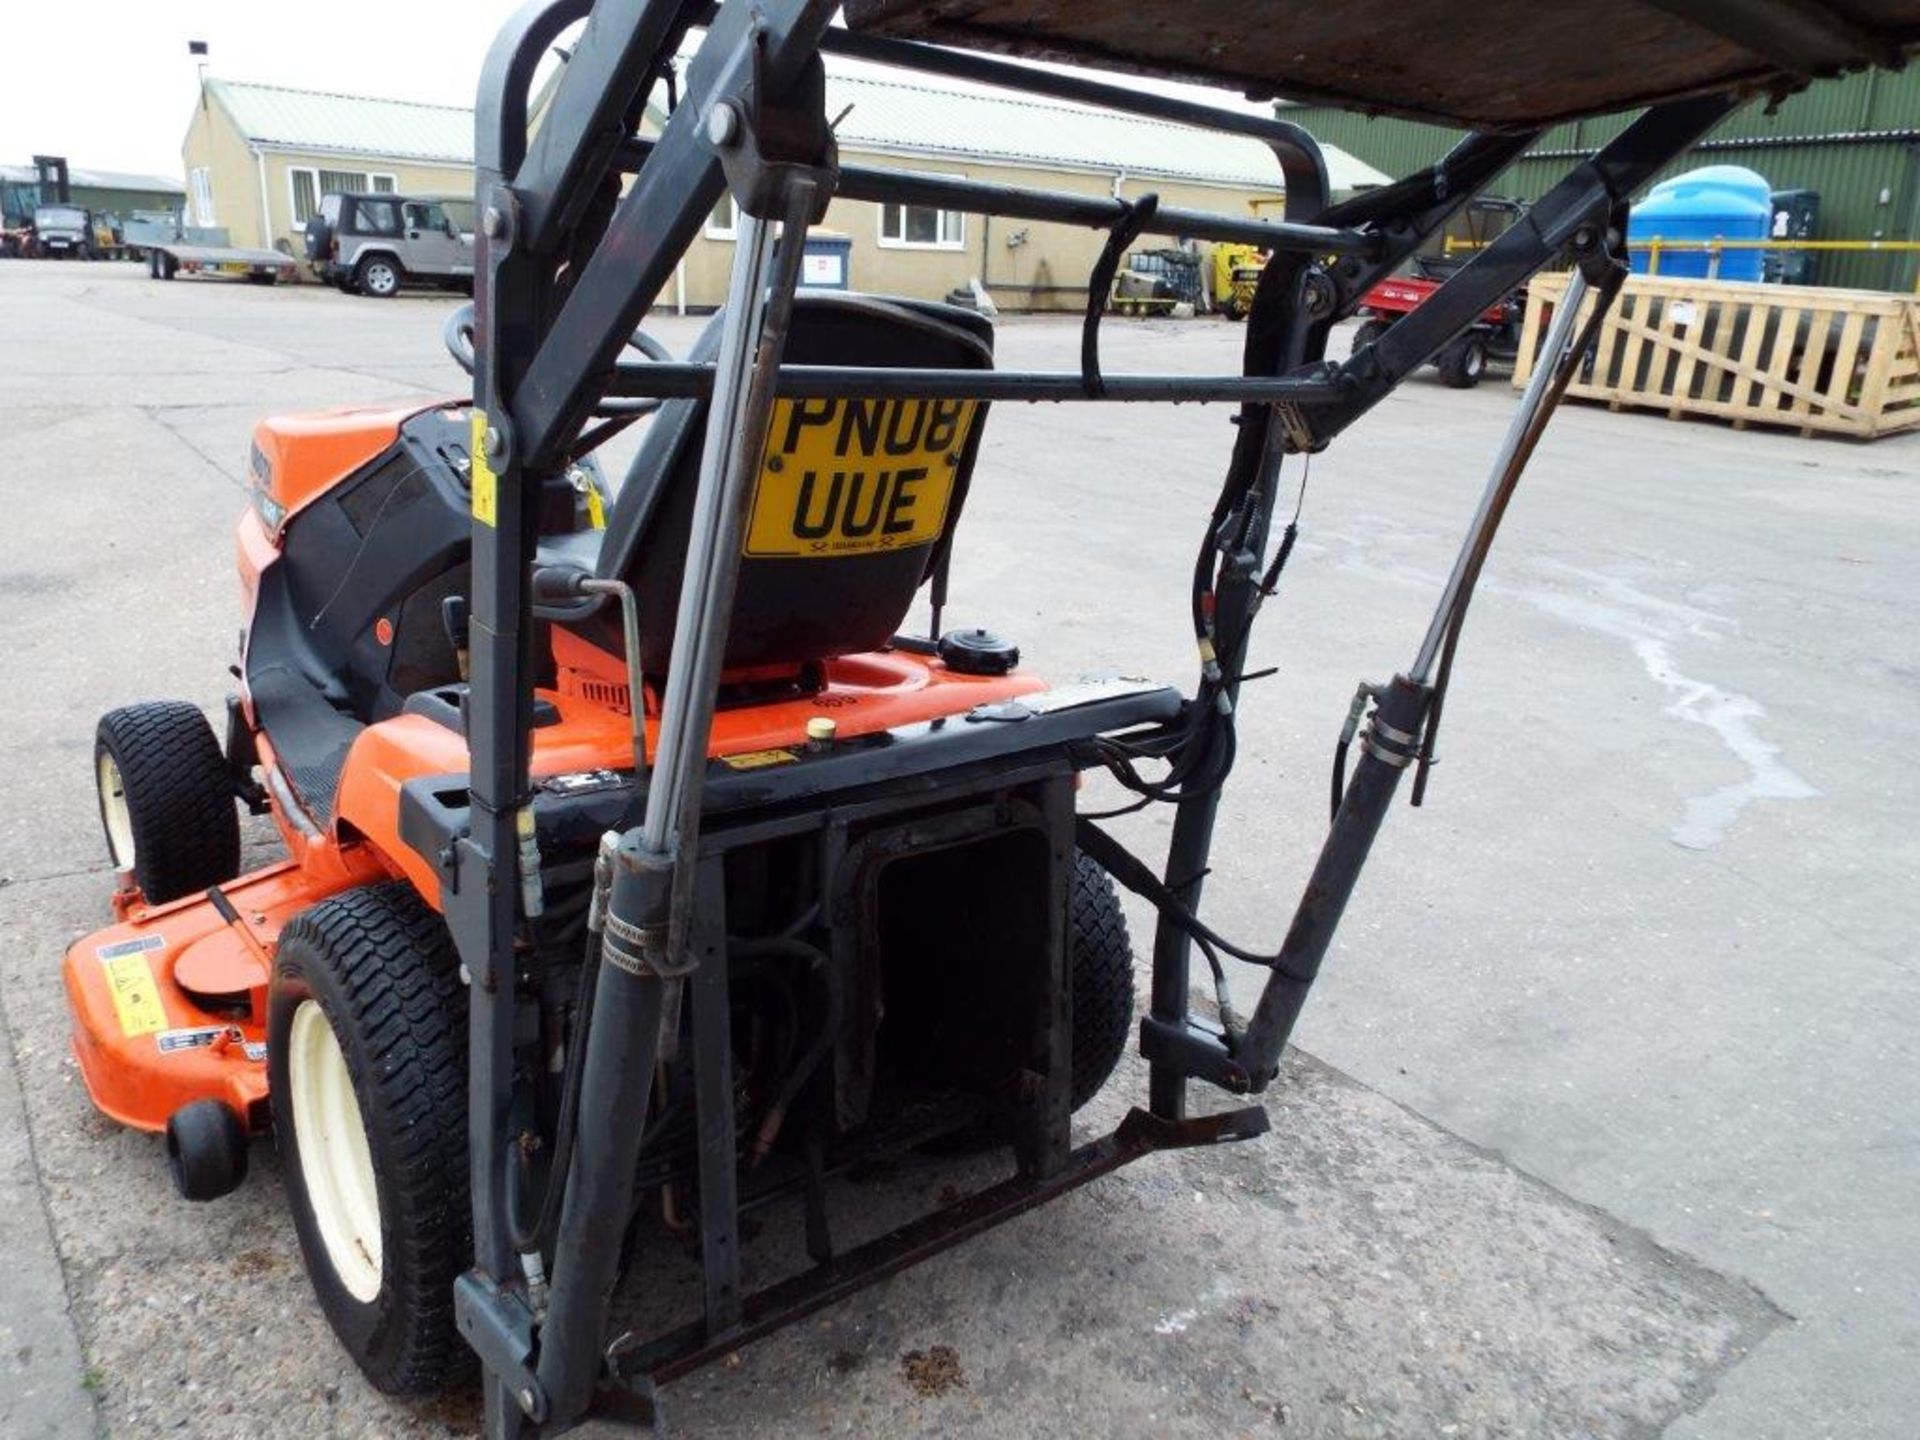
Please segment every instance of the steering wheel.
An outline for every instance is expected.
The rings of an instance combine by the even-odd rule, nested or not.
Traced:
[[[470,301],[451,312],[443,326],[442,339],[451,357],[469,376],[473,373],[475,358],[474,336],[475,324],[474,305]],[[637,418],[654,412],[663,402],[657,397],[602,397],[592,413],[599,417]],[[637,330],[624,341],[625,348],[634,350],[650,361],[669,362],[675,357],[662,343],[643,330]]]

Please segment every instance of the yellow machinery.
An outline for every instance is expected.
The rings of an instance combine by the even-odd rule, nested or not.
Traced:
[[[1267,256],[1265,252],[1252,244],[1220,243],[1212,248],[1208,291],[1213,307],[1232,321],[1244,319],[1251,307],[1254,291]]]

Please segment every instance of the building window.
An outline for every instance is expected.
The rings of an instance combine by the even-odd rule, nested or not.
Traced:
[[[737,238],[739,214],[738,201],[729,193],[722,196],[708,217],[704,231],[708,238],[722,240],[733,240]]]
[[[396,177],[389,173],[373,173],[309,167],[291,166],[288,170],[292,224],[298,230],[318,211],[320,198],[327,193],[368,193],[391,194],[397,191]]]
[[[964,213],[924,206],[887,203],[881,206],[879,241],[881,245],[908,248],[959,249],[964,246]]]
[[[217,224],[217,220],[212,188],[210,168],[196,167],[191,170],[189,176],[195,223],[203,227],[212,227]]]
[[[290,167],[288,173],[290,193],[292,224],[294,228],[302,228],[313,215],[318,212],[320,191],[318,171],[309,167]]]

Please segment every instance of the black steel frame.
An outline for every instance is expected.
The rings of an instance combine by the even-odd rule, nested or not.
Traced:
[[[650,1409],[651,1385],[1153,1150],[1249,1137],[1266,1129],[1258,1108],[1188,1119],[1188,1080],[1252,1094],[1267,1084],[1400,777],[1430,743],[1429,718],[1479,561],[1566,375],[1575,304],[1556,327],[1422,652],[1406,674],[1376,688],[1357,766],[1258,1009],[1237,1036],[1189,1014],[1190,948],[1221,787],[1181,799],[1160,880],[1150,1011],[1140,1041],[1152,1068],[1149,1103],[1103,1140],[1069,1151],[1062,1065],[1029,1110],[1015,1178],[755,1297],[740,1293],[719,851],[744,832],[699,821],[714,676],[701,668],[725,637],[742,514],[740,455],[758,448],[773,395],[943,396],[1056,401],[1217,401],[1240,405],[1238,434],[1202,564],[1220,563],[1202,693],[1217,708],[1235,704],[1285,455],[1321,449],[1526,275],[1568,254],[1610,299],[1625,198],[1728,111],[1732,101],[1706,97],[1656,107],[1590,159],[1381,341],[1337,365],[1323,359],[1328,329],[1535,139],[1535,134],[1474,134],[1429,170],[1333,206],[1319,149],[1295,126],[976,56],[830,30],[834,1],[534,0],[502,32],[486,62],[476,109],[478,241],[474,338],[476,438],[469,811],[443,862],[445,910],[470,976],[470,1109],[475,1268],[455,1287],[460,1325],[483,1362],[489,1437],[558,1432],[593,1410]],[[520,826],[531,823],[532,586],[538,512],[593,414],[609,398],[713,394],[697,534],[673,655],[690,679],[667,696],[666,723],[692,740],[661,744],[646,786],[647,818],[603,850],[605,945],[586,1050],[577,1135],[548,1289],[515,1252],[508,1218],[518,936],[541,902]],[[796,264],[773,250],[773,222],[802,226],[834,193],[1055,223],[1256,242],[1270,249],[1237,376],[1100,375],[1097,304],[1089,308],[1086,368],[1060,373],[927,371],[779,365]],[[1274,223],[839,165],[822,112],[819,56],[827,51],[1254,137],[1272,146],[1287,195],[1286,219]],[[706,1318],[686,1333],[609,1343],[604,1327],[654,1062],[682,1002],[690,1003],[698,1090]],[[622,350],[725,189],[745,211],[733,311],[715,364],[621,364]],[[1025,786],[1057,856],[1075,844],[1069,769],[1058,757],[992,775],[996,795]],[[635,138],[645,99],[696,25],[707,27],[658,139]],[[587,20],[537,133],[529,140],[527,99],[536,64],[567,26]],[[1053,937],[1049,1044],[1063,1044],[1062,939]]]

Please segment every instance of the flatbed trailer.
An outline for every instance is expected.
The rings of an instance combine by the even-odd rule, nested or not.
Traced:
[[[220,276],[245,279],[252,283],[270,285],[282,280],[291,281],[295,278],[296,262],[292,257],[270,249],[202,246],[170,243],[153,243],[146,246],[149,272],[153,279],[172,280],[179,274]]]

